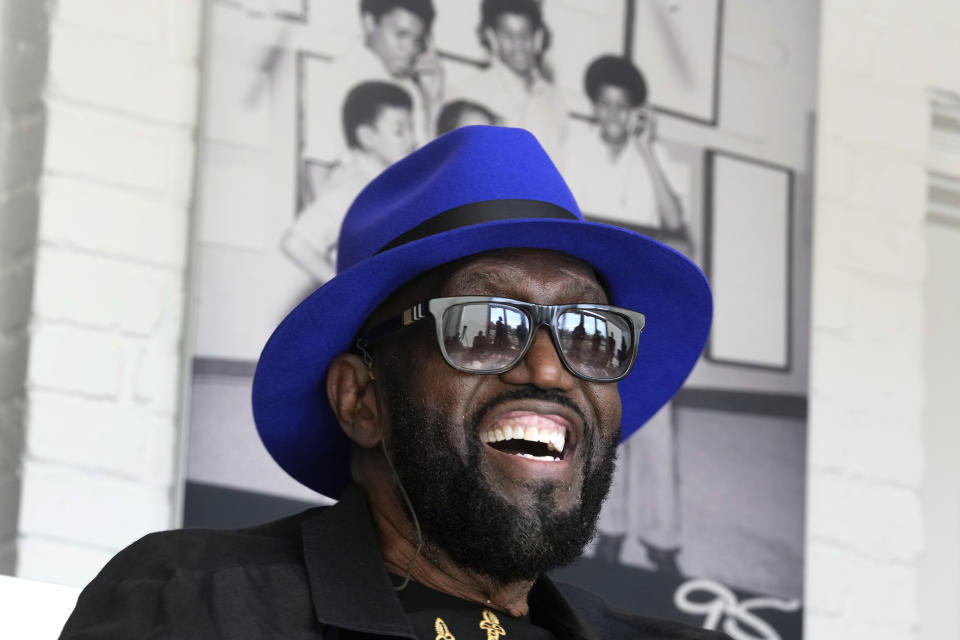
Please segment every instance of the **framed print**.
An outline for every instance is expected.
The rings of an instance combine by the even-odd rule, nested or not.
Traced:
[[[793,172],[785,168],[737,155],[711,150],[706,153],[706,270],[714,292],[714,323],[706,354],[713,361],[784,370],[790,369],[791,230],[793,189]]]

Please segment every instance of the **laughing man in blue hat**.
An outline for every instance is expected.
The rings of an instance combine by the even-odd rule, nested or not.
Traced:
[[[149,535],[116,556],[83,592],[62,638],[267,638],[715,638],[715,633],[619,611],[584,591],[550,581],[544,573],[576,559],[591,536],[613,472],[616,444],[641,426],[675,393],[700,354],[709,326],[712,300],[702,273],[682,255],[637,233],[584,221],[568,189],[535,138],[523,130],[468,126],[441,137],[387,169],[359,194],[345,217],[339,241],[338,275],[304,300],[278,327],[263,350],[254,383],[253,407],[259,433],[270,454],[294,479],[340,502],[271,523],[239,531],[180,531]]]

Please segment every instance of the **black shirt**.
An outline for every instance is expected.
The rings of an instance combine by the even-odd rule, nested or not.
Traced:
[[[418,638],[422,640],[434,640],[445,635],[461,640],[501,640],[555,640],[555,636],[546,628],[531,621],[533,617],[544,618],[548,627],[551,619],[549,612],[533,613],[517,618],[474,602],[461,599],[411,581],[397,595]],[[398,584],[402,581],[395,577]]]
[[[277,639],[418,638],[383,565],[376,537],[363,494],[358,487],[351,486],[336,506],[311,509],[294,516],[251,528],[231,531],[179,530],[148,535],[116,555],[82,592],[60,638],[78,640],[230,638],[234,640]],[[530,595],[531,611],[543,612],[548,621],[534,620],[535,625],[548,627],[558,640],[590,640],[604,638],[707,640],[725,636],[676,623],[643,617],[611,606],[584,590],[553,582],[544,576],[536,581]]]

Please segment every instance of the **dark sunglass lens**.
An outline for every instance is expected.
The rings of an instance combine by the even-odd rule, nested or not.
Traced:
[[[456,366],[469,371],[483,372],[501,369],[515,362],[522,351],[530,330],[529,318],[517,308],[507,304],[491,302],[472,302],[452,306],[444,312],[442,322],[445,349],[448,357]]]
[[[631,321],[615,312],[601,309],[570,309],[561,313],[558,319],[558,332],[563,353],[570,367],[580,374],[589,378],[604,379],[617,378],[625,373],[633,356],[633,331]]]

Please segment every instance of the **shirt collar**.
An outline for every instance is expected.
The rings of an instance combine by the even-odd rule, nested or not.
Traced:
[[[305,563],[314,606],[319,623],[359,632],[417,638],[390,583],[379,549],[378,542],[361,489],[351,484],[344,492],[339,502],[304,521],[302,528]]]
[[[537,619],[543,614],[550,615],[549,630],[560,640],[599,640],[600,636],[593,628],[571,605],[558,588],[547,576],[541,575],[535,583],[528,597],[528,601],[531,611],[537,612]],[[539,620],[534,618],[533,623],[544,624]]]
[[[302,523],[305,564],[317,619],[322,624],[358,632],[416,638],[385,569],[365,497],[358,486],[350,484],[337,504],[322,510]],[[591,640],[597,637],[589,625],[572,607],[554,583],[544,575],[534,584],[529,597],[532,611],[550,616],[553,633],[563,640]]]
[[[498,77],[502,86],[507,90],[514,94],[524,96],[528,94],[535,95],[542,93],[549,85],[542,76],[538,68],[534,67],[531,84],[527,87],[525,79],[518,75],[498,58],[492,55],[488,72]]]

